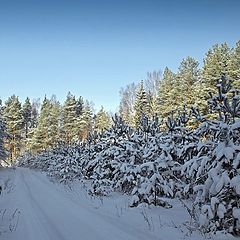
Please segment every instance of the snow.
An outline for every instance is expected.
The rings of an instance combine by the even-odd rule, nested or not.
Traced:
[[[240,219],[240,209],[238,208],[233,208],[233,214],[234,218],[238,219],[239,221]]]
[[[78,239],[91,240],[140,240],[191,239],[196,240],[205,239],[206,235],[204,236],[197,231],[192,233],[186,226],[186,223],[190,221],[188,213],[178,200],[168,199],[173,208],[169,209],[142,204],[137,208],[129,208],[130,197],[115,193],[107,197],[95,197],[88,195],[82,183],[76,182],[70,186],[65,185],[52,182],[45,174],[24,168],[15,169],[0,169],[0,181],[3,186],[3,191],[0,197],[0,240],[74,240]],[[218,234],[215,239],[235,239],[230,235]],[[236,209],[235,214],[239,215]]]

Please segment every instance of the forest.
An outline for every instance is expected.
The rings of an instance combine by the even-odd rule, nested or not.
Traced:
[[[176,73],[167,67],[162,71],[149,72],[146,78],[137,83],[132,83],[120,89],[120,98],[119,109],[118,113],[109,113],[103,106],[98,112],[94,111],[93,105],[90,101],[79,96],[75,96],[69,92],[64,103],[60,103],[54,95],[50,98],[45,97],[43,101],[27,99],[21,103],[18,96],[12,95],[1,105],[0,116],[0,157],[3,165],[22,166],[43,171],[53,178],[65,183],[71,182],[77,179],[90,182],[89,194],[99,196],[106,196],[113,192],[119,192],[131,196],[130,207],[136,207],[142,203],[168,208],[172,207],[167,199],[179,199],[185,206],[192,219],[193,225],[204,233],[222,231],[240,236],[240,119],[240,53],[240,41],[232,48],[226,43],[213,45],[207,52],[201,64],[191,56],[182,60]]]

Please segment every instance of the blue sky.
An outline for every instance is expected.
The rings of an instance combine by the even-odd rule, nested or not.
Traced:
[[[56,94],[60,101],[64,101],[68,91],[93,101],[98,109],[101,105],[110,110],[116,110],[119,102],[119,89],[132,81],[137,82],[145,78],[147,71],[162,70],[167,66],[176,71],[181,60],[189,55],[201,62],[207,50],[216,43],[228,42],[231,47],[240,39],[240,0],[203,0],[193,1],[168,0],[164,1],[158,0],[88,0],[84,1],[62,0],[0,0],[0,95],[3,100],[14,93],[24,100],[27,96],[34,98]]]

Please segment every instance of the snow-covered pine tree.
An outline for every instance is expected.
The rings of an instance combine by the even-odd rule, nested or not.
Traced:
[[[218,86],[218,94],[212,97],[209,103],[212,110],[218,113],[218,120],[209,120],[202,126],[200,126],[200,132],[203,138],[198,147],[198,154],[185,163],[181,171],[189,177],[190,177],[194,192],[196,193],[195,206],[196,213],[199,210],[199,222],[201,227],[206,231],[214,231],[223,230],[240,235],[240,204],[239,206],[240,190],[239,186],[240,178],[240,148],[239,144],[240,124],[240,97],[237,91],[233,91],[229,97],[230,89],[230,83],[224,75],[220,79]]]

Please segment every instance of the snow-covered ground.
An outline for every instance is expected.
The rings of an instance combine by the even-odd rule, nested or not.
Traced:
[[[192,239],[197,240],[209,238],[214,239],[236,239],[230,235],[220,234],[216,236],[203,235],[195,230],[192,234],[190,229],[186,227],[186,222],[190,221],[189,215],[181,203],[176,200],[170,200],[174,208],[168,209],[151,206],[151,207],[142,205],[137,208],[129,208],[129,197],[116,193],[108,197],[90,197],[82,184],[77,182],[70,186],[66,186],[52,182],[42,173],[27,169],[21,168],[15,169],[0,169],[0,185],[4,186],[0,198],[0,240],[75,240],[79,239],[88,240],[143,240]]]

